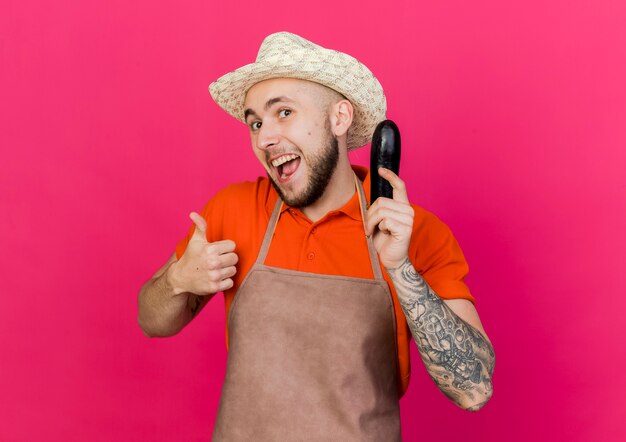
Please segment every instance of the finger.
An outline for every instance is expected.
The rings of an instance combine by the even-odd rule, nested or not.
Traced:
[[[402,223],[412,227],[414,216],[414,210],[410,205],[394,203],[394,201],[383,198],[379,198],[366,214],[366,234],[371,235],[384,218],[396,219]],[[393,204],[387,205],[381,200],[386,200]]]
[[[237,264],[238,260],[238,255],[234,253],[226,253],[219,256],[220,262],[222,266],[223,267],[234,266]]]
[[[379,168],[379,175],[388,181],[391,185],[393,189],[393,198],[394,200],[408,203],[409,202],[404,181],[399,178],[394,172],[388,169],[384,168]]]
[[[372,214],[372,215],[368,220],[368,233],[371,234],[377,226],[381,230],[399,232],[399,229],[404,228],[412,229],[413,221],[413,216],[405,213],[399,212],[384,208]]]
[[[236,265],[238,261],[238,256],[234,253],[227,253],[219,255],[214,254],[210,252],[207,252],[208,256],[209,256],[206,261],[207,265],[206,267],[211,270],[220,269],[227,267]]]
[[[192,238],[199,240],[207,241],[206,236],[207,225],[206,221],[202,216],[195,212],[191,212],[189,216],[192,221],[193,221],[195,225],[195,229]]]
[[[218,292],[221,291],[225,291],[233,287],[234,283],[232,279],[228,278],[221,281],[217,284]]]
[[[221,279],[226,279],[231,278],[236,274],[237,270],[235,266],[228,266],[230,267],[226,267],[221,270]]]
[[[389,208],[401,212],[405,213],[410,214],[414,213],[414,209],[409,203],[383,197],[379,197],[372,205],[369,210],[376,210],[379,208]]]
[[[234,283],[232,278],[226,278],[222,280],[216,279],[211,282],[208,282],[205,289],[207,293],[213,294],[219,292],[227,290],[233,287]]]
[[[207,274],[208,280],[212,281],[216,283],[228,278],[230,278],[235,275],[237,271],[235,266],[228,266],[230,267],[219,268],[214,270],[210,270]]]
[[[402,238],[404,233],[410,233],[410,227],[404,223],[400,222],[399,220],[395,220],[386,218],[379,223],[378,228],[381,231],[387,234],[397,238]]]
[[[230,240],[222,240],[216,241],[211,243],[208,250],[209,253],[219,255],[230,253],[234,251],[236,247],[235,241]]]

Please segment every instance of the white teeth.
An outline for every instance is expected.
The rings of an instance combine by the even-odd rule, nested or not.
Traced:
[[[284,155],[272,161],[271,164],[275,167],[277,167],[285,163],[294,159],[298,158],[298,156],[293,154],[287,154],[289,155]]]

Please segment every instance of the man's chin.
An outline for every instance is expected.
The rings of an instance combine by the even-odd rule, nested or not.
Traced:
[[[336,170],[339,157],[338,143],[337,138],[329,135],[329,140],[327,145],[323,151],[306,162],[307,168],[303,170],[298,169],[295,173],[298,176],[293,176],[284,184],[275,182],[271,174],[267,174],[273,186],[283,201],[288,205],[295,208],[301,208],[311,206],[321,198],[330,182],[332,177]],[[300,187],[300,191],[288,191],[287,188],[295,189]]]
[[[309,189],[305,189],[297,193],[290,191],[286,190],[281,184],[276,182],[269,174],[268,176],[271,183],[274,188],[283,202],[289,206],[295,208],[301,208],[306,207],[314,203],[320,196],[313,198]]]

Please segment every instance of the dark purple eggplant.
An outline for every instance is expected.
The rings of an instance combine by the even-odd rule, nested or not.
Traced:
[[[386,180],[380,177],[378,173],[378,168],[383,167],[399,174],[401,146],[400,134],[397,126],[392,120],[385,120],[378,124],[374,132],[371,145],[370,168],[371,186],[370,205],[379,197],[393,198],[393,189],[390,183]]]

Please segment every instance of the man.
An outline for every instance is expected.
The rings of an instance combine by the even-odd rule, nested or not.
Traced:
[[[323,48],[288,32],[269,35],[262,44],[256,61],[224,76],[209,86],[212,96],[223,109],[249,126],[253,150],[269,177],[227,187],[208,202],[201,214],[190,214],[195,226],[177,247],[176,252],[139,293],[139,323],[147,336],[170,336],[182,329],[218,291],[226,294],[228,363],[214,435],[214,440],[400,440],[398,400],[407,388],[409,376],[408,333],[414,337],[424,364],[441,391],[464,409],[477,410],[491,397],[494,354],[463,279],[468,269],[458,244],[446,226],[434,216],[409,202],[403,181],[391,171],[380,169],[379,174],[393,186],[393,199],[380,198],[368,208],[364,189],[369,187],[368,171],[349,164],[348,151],[370,142],[375,125],[384,119],[386,104],[382,88],[370,71],[353,57]]]

